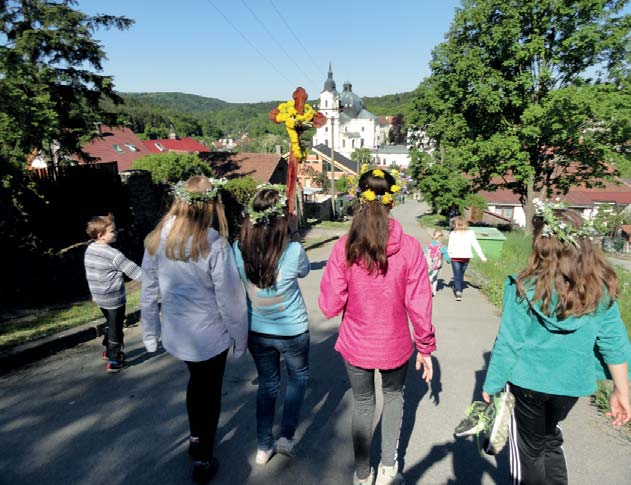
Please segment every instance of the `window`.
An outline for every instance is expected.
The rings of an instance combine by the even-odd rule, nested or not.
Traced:
[[[125,144],[125,146],[132,152],[136,152],[140,150],[133,144]]]
[[[361,130],[362,132],[365,131],[365,127],[362,126]]]
[[[361,137],[360,146],[361,147],[363,148],[364,146],[364,139],[362,138]]]
[[[351,146],[353,149],[355,146],[355,139],[352,139],[351,142],[352,143]]]
[[[345,148],[345,141],[347,140],[343,139],[342,142],[342,147]]]
[[[328,100],[325,100],[325,108],[328,108]]]
[[[514,208],[511,206],[496,206],[495,210],[494,212],[504,217],[511,219],[513,218]]]
[[[115,151],[118,152],[122,152],[124,151],[122,147],[118,144],[113,144],[112,146]]]
[[[328,133],[328,126],[325,127],[325,132]]]
[[[157,142],[154,144],[157,149],[161,152],[166,151],[166,149],[159,143]]]

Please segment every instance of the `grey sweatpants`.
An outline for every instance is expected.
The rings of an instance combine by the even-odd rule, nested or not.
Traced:
[[[345,361],[346,369],[350,381],[353,397],[352,432],[356,471],[357,476],[361,479],[366,478],[370,473],[370,453],[372,441],[372,426],[376,402],[375,393],[375,369],[365,369],[353,366]],[[381,463],[386,466],[393,466],[396,460],[397,447],[402,419],[403,407],[403,391],[408,362],[400,367],[389,370],[379,370],[382,379],[383,405],[381,420]]]

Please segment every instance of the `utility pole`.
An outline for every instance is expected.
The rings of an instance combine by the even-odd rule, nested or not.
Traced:
[[[330,189],[333,219],[334,221],[336,218],[335,193],[335,176],[334,153],[335,155],[334,146],[334,124],[335,118],[333,113],[331,117],[331,179],[331,185]]]

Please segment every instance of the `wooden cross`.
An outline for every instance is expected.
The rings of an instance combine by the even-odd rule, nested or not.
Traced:
[[[326,124],[326,118],[324,114],[317,111],[310,122],[296,122],[295,118],[284,121],[277,119],[280,112],[279,108],[276,108],[269,113],[269,118],[276,123],[285,123],[291,139],[294,131],[302,154],[304,149],[301,138],[302,134],[310,127],[318,128]],[[304,160],[298,157],[291,146],[288,165],[287,183],[286,181],[287,191],[288,206],[290,214],[295,212],[295,193],[298,169],[298,164]],[[308,96],[304,88],[298,86],[293,93],[294,106],[297,114],[302,116],[305,112],[305,105]]]

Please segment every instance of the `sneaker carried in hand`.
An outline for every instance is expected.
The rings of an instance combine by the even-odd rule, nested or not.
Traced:
[[[511,416],[515,406],[515,399],[513,394],[509,391],[497,392],[492,396],[492,400],[485,413],[486,417],[486,425],[484,431],[484,439],[482,447],[486,454],[493,455],[498,454],[505,445],[509,435],[509,428]]]
[[[371,469],[369,476],[363,479],[359,478],[355,472],[353,475],[353,485],[373,485],[374,477],[373,471]]]
[[[258,449],[256,454],[255,461],[258,464],[262,465],[267,463],[276,452],[276,451],[275,447],[273,447],[268,450],[266,450]]]
[[[280,437],[276,443],[276,451],[280,454],[290,457],[294,457],[294,446],[293,441],[285,437]]]
[[[110,359],[106,365],[106,369],[108,373],[114,373],[118,372],[124,368],[125,366],[125,361],[123,360],[118,360]]]
[[[218,461],[214,458],[210,461],[195,461],[193,465],[193,469],[192,478],[194,482],[199,483],[203,483],[207,482],[212,479],[217,472],[219,465]]]
[[[402,474],[398,472],[398,464],[395,460],[395,464],[392,466],[385,466],[380,463],[377,469],[377,473],[376,478],[375,485],[404,485],[404,480]]]
[[[454,431],[454,437],[464,437],[477,434],[484,429],[483,415],[487,407],[487,404],[481,401],[474,401],[469,406],[465,412],[465,418],[456,427]]]

